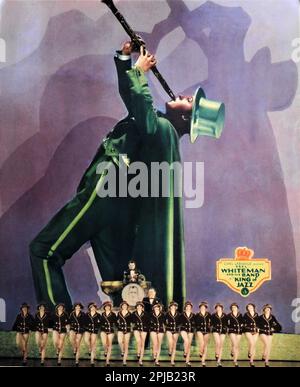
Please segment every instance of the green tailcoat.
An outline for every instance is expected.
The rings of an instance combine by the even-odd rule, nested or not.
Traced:
[[[115,56],[115,61],[118,74],[119,92],[128,110],[128,116],[117,124],[103,141],[93,161],[81,180],[78,190],[86,190],[89,186],[94,187],[96,179],[95,173],[98,162],[102,160],[104,154],[117,160],[120,154],[126,154],[130,161],[143,161],[149,168],[152,162],[160,163],[165,162],[171,163],[180,162],[179,137],[173,125],[159,112],[153,106],[153,102],[146,77],[142,70],[136,67],[131,68],[131,60],[122,61]],[[127,227],[134,227],[134,241],[127,241],[134,244],[130,250],[126,245],[126,251],[132,250],[132,256],[127,259],[134,259],[137,263],[138,268],[157,289],[158,295],[165,305],[174,299],[180,304],[184,303],[186,293],[184,244],[182,202],[182,198],[174,196],[174,186],[176,182],[172,174],[169,184],[170,193],[169,197],[138,197],[134,199],[133,211],[134,213]],[[114,242],[118,244],[118,238],[116,234]],[[151,188],[149,175],[149,193]],[[120,278],[109,278],[114,281]],[[118,265],[117,260],[113,265]]]
[[[157,289],[160,297],[165,305],[173,299],[182,304],[185,298],[185,263],[181,198],[175,197],[173,192],[176,180],[168,178],[171,171],[167,170],[167,178],[162,180],[167,183],[171,194],[167,197],[158,196],[154,197],[100,197],[97,190],[99,186],[104,187],[105,174],[97,173],[97,166],[103,161],[109,164],[109,171],[113,170],[113,162],[118,166],[119,155],[126,154],[131,163],[129,171],[134,161],[141,161],[150,168],[152,162],[180,162],[178,135],[174,128],[164,115],[155,110],[145,74],[137,68],[131,69],[131,61],[116,59],[120,94],[129,112],[128,116],[117,124],[103,141],[93,160],[81,180],[75,196],[61,208],[30,243],[29,248],[33,279],[38,302],[45,301],[53,310],[56,303],[63,302],[70,311],[72,307],[72,302],[64,276],[63,267],[66,261],[71,258],[82,245],[89,241],[93,250],[95,259],[103,281],[122,280],[124,271],[130,259],[135,259],[140,270]],[[120,301],[120,295],[116,294],[112,297],[116,303]],[[132,174],[129,184],[132,184],[138,176]],[[118,168],[119,174],[124,172],[123,166]],[[154,188],[149,185],[149,191]]]

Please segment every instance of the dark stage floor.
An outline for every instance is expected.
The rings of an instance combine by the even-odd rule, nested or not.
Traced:
[[[0,358],[0,367],[17,367],[22,366],[21,360],[16,358],[12,359],[6,358]],[[300,367],[300,362],[288,362],[274,361],[270,363],[270,367]],[[74,360],[72,359],[66,359],[62,361],[62,367],[75,367]],[[26,367],[40,367],[40,362],[36,359],[29,359]],[[44,367],[56,367],[56,359],[46,359]],[[113,361],[112,360],[110,368],[119,367],[126,369],[127,368],[123,367],[121,362]],[[80,367],[90,367],[90,364],[88,360],[82,360],[80,363]],[[233,367],[232,361],[224,361],[222,363],[223,367]],[[160,367],[155,367],[154,363],[150,362],[144,362],[144,367],[152,367],[158,369]],[[216,367],[216,361],[207,361],[206,367]],[[186,368],[185,362],[176,362],[176,368]],[[240,361],[239,364],[240,367],[249,367],[249,362],[245,361]],[[105,363],[103,361],[95,362],[95,367],[105,367]],[[127,363],[127,367],[139,367],[137,363],[131,361]],[[171,367],[170,363],[166,361],[161,361],[161,367]],[[192,367],[201,367],[201,363],[196,361],[192,363]],[[256,367],[264,367],[264,363],[260,361],[255,362]]]

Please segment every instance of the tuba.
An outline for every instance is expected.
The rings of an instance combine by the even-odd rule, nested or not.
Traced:
[[[202,88],[198,88],[194,96],[194,101],[191,118],[190,129],[190,139],[193,144],[199,135],[210,136],[218,139],[221,135],[224,126],[225,118],[225,105],[222,103],[207,99]],[[106,4],[120,23],[133,42],[139,47],[143,45],[138,36],[129,25],[123,16],[116,7],[113,0],[100,0],[105,4]],[[163,77],[155,65],[151,70],[157,78],[166,92],[173,101],[177,98]]]

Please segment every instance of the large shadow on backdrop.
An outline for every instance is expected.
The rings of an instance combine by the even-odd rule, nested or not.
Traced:
[[[209,98],[226,102],[226,126],[220,141],[201,137],[192,147],[187,137],[182,139],[183,161],[205,161],[205,203],[202,208],[185,210],[185,235],[187,264],[188,296],[196,302],[205,297],[211,304],[219,299],[228,305],[233,299],[244,305],[247,301],[215,281],[215,261],[221,257],[232,257],[234,248],[240,244],[253,248],[257,257],[269,257],[272,261],[273,279],[251,296],[251,300],[259,305],[265,302],[274,303],[276,314],[283,323],[285,331],[292,331],[294,327],[290,319],[290,303],[297,293],[296,262],[293,237],[283,177],[275,139],[267,113],[285,109],[292,103],[297,87],[297,68],[292,61],[271,64],[270,50],[266,47],[258,51],[250,62],[246,62],[244,55],[244,40],[252,19],[239,7],[225,7],[209,2],[190,12],[181,1],[168,1],[171,11],[167,18],[156,25],[151,33],[140,32],[151,51],[155,53],[162,38],[180,25],[186,35],[186,40],[158,65],[166,79],[174,79],[174,71],[180,78],[184,69],[176,67],[176,56],[182,55],[187,41],[192,40],[198,44],[208,60],[208,77],[202,84]],[[0,77],[6,88],[1,97],[1,127],[18,131],[24,118],[26,122],[38,125],[39,132],[20,145],[6,160],[1,171],[1,183],[5,212],[0,221],[1,274],[0,295],[8,303],[8,322],[12,319],[21,301],[35,302],[28,256],[28,243],[57,210],[72,197],[82,174],[92,158],[101,140],[122,113],[122,106],[118,95],[112,57],[105,55],[84,55],[92,52],[100,37],[121,43],[125,37],[121,29],[110,36],[112,16],[106,14],[95,23],[76,10],[50,20],[47,32],[38,50],[23,62],[0,71]],[[98,287],[84,247],[66,264],[66,274],[74,298],[87,302],[95,298]],[[38,68],[41,58],[48,60],[47,54],[53,55],[46,74],[34,74],[33,68]],[[23,96],[13,99],[18,83],[22,78],[25,83]],[[164,104],[162,98],[151,82],[156,105]],[[12,125],[12,102],[20,114]],[[25,100],[36,100],[36,106],[30,106],[24,113]],[[122,3],[121,11],[130,12],[130,3]],[[192,94],[198,84],[181,91]],[[25,70],[31,69],[29,85]],[[193,53],[186,50],[184,54],[193,58]],[[60,26],[59,40],[54,32]],[[10,324],[0,324],[7,329]],[[39,111],[39,119],[34,115]]]

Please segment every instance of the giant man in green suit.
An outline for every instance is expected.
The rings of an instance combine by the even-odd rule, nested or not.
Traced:
[[[30,244],[30,254],[35,290],[38,301],[47,301],[50,306],[63,301],[69,309],[72,303],[63,274],[63,265],[85,242],[90,241],[103,281],[122,279],[123,271],[130,259],[135,259],[140,269],[157,289],[160,297],[165,304],[174,299],[182,305],[185,298],[186,287],[185,280],[185,264],[182,207],[181,198],[173,196],[174,180],[170,179],[170,197],[98,197],[97,190],[102,183],[105,175],[96,173],[97,166],[101,162],[118,164],[119,155],[126,154],[130,162],[142,161],[149,167],[151,162],[171,162],[180,161],[179,144],[179,135],[189,131],[189,118],[192,108],[193,97],[180,97],[166,104],[166,113],[161,113],[154,108],[151,94],[147,83],[146,72],[156,64],[156,59],[148,52],[141,51],[135,66],[131,65],[132,44],[127,42],[121,51],[116,51],[115,60],[118,75],[119,91],[128,111],[128,116],[119,122],[102,142],[93,160],[81,179],[76,195],[55,215]]]

